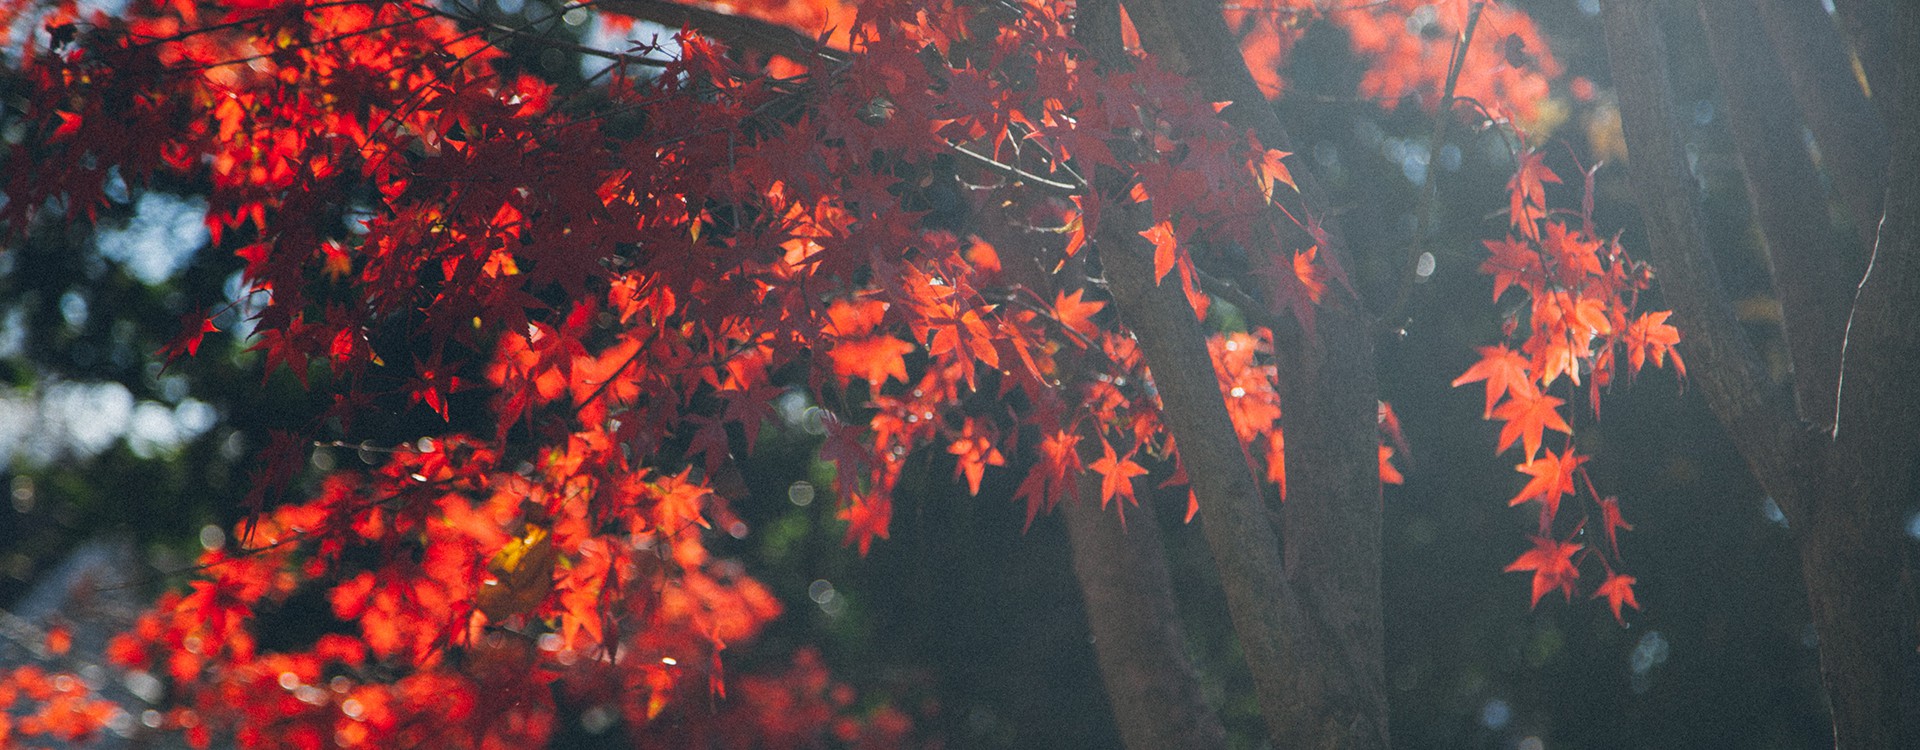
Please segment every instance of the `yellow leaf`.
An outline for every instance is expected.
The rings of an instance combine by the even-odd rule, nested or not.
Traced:
[[[556,554],[552,547],[549,529],[529,524],[524,534],[511,540],[489,559],[488,568],[493,577],[483,583],[477,597],[477,604],[490,620],[496,621],[532,610],[543,602],[552,589]]]

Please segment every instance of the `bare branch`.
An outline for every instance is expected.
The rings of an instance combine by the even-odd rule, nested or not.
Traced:
[[[843,64],[848,58],[846,54],[823,46],[813,39],[787,27],[743,16],[733,15],[662,0],[599,0],[595,4],[601,8],[673,28],[690,27],[733,47],[780,55],[802,62],[817,59]]]

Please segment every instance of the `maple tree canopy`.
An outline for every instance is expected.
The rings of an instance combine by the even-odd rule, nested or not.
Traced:
[[[112,17],[70,3],[9,0],[0,5],[26,129],[10,140],[2,222],[16,236],[37,222],[86,221],[103,209],[111,179],[140,187],[166,174],[205,180],[212,242],[244,260],[253,349],[333,400],[315,423],[279,433],[257,458],[251,519],[110,648],[114,664],[165,677],[173,706],[161,720],[199,747],[227,735],[245,747],[535,746],[554,732],[552,686],[612,701],[635,736],[658,743],[783,746],[831,721],[840,742],[875,747],[900,743],[910,727],[897,711],[818,701],[796,709],[782,684],[825,684],[817,659],[772,678],[725,679],[724,649],[753,638],[780,610],[764,586],[706,548],[711,534],[749,534],[715,484],[789,398],[818,409],[846,543],[864,552],[889,535],[894,490],[910,452],[944,450],[971,493],[993,472],[1019,472],[1017,499],[1030,519],[1073,501],[1129,512],[1151,467],[1186,474],[1140,345],[1103,280],[1101,255],[1136,254],[1209,325],[1213,372],[1249,469],[1286,497],[1286,410],[1275,362],[1290,347],[1313,346],[1315,311],[1358,306],[1338,239],[1301,197],[1291,146],[1231,121],[1185,74],[1137,48],[1104,65],[1077,40],[1071,3],[752,1],[714,10],[635,0],[532,7],[523,22],[452,2],[134,0]],[[1526,482],[1510,503],[1538,505],[1536,538],[1508,569],[1532,573],[1532,599],[1579,593],[1638,608],[1614,539],[1629,524],[1587,478],[1570,419],[1575,406],[1648,363],[1683,368],[1667,313],[1634,309],[1652,274],[1592,224],[1591,212],[1549,208],[1544,185],[1560,182],[1514,125],[1529,121],[1560,69],[1523,12],[1485,2],[1389,0],[1336,10],[1303,0],[1226,11],[1262,93],[1278,97],[1301,20],[1318,15],[1346,30],[1365,65],[1363,95],[1430,110],[1471,100],[1489,124],[1516,134],[1509,234],[1485,242],[1495,294],[1525,306],[1455,385],[1485,382],[1485,409]],[[366,413],[421,407],[462,428],[374,449],[377,466],[327,473],[310,493],[295,490],[316,439],[353,441]],[[0,725],[0,735],[84,737],[110,721],[111,706],[18,672],[3,695],[40,701],[31,720]],[[288,650],[264,649],[250,623],[262,607],[318,587],[346,630]],[[608,49],[543,36],[551,15],[586,14],[619,33],[644,17],[680,28]],[[504,44],[547,43],[605,64],[560,84],[519,68]],[[167,355],[193,356],[224,310],[189,314]],[[1396,483],[1397,423],[1383,404],[1380,476]],[[1603,526],[1606,546],[1580,541],[1588,518]],[[1099,497],[1078,497],[1082,473],[1097,473]],[[1407,30],[1417,8],[1437,33]],[[1209,506],[1190,493],[1189,520]]]

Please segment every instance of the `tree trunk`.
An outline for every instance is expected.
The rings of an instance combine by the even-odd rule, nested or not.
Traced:
[[[1081,478],[1078,501],[1068,501],[1058,509],[1068,528],[1074,569],[1086,608],[1095,652],[1110,705],[1125,746],[1133,750],[1164,748],[1220,749],[1226,745],[1225,731],[1200,689],[1199,674],[1187,656],[1157,521],[1151,508],[1130,515],[1124,528],[1117,516],[1093,504],[1100,490],[1098,476],[1090,473]]]
[[[1276,583],[1227,581],[1231,607],[1234,586],[1276,587],[1288,597],[1276,615],[1291,622],[1272,655],[1259,656],[1238,610],[1234,619],[1258,687],[1279,694],[1260,698],[1276,747],[1388,747],[1389,741],[1380,585],[1382,515],[1377,452],[1377,398],[1369,321],[1360,301],[1335,291],[1317,311],[1314,331],[1276,332],[1287,449],[1288,497],[1280,509],[1284,579]],[[1252,129],[1267,147],[1289,149],[1289,136],[1251,77],[1217,0],[1126,0],[1144,46],[1168,68],[1187,73],[1211,100],[1232,102],[1221,116],[1238,126]],[[1218,389],[1210,377],[1193,387],[1219,414],[1219,447],[1197,443],[1169,416],[1202,506],[1201,520],[1225,580],[1234,574],[1227,556],[1250,559],[1245,544],[1274,544],[1266,510],[1247,520],[1240,510],[1220,511],[1219,498],[1202,491],[1200,453],[1236,482],[1252,480],[1227,423]],[[1103,246],[1101,257],[1119,310],[1131,325],[1142,326],[1144,316],[1168,317],[1154,325],[1197,328],[1183,294],[1173,285],[1152,288],[1144,253],[1112,252]],[[1207,361],[1204,347],[1196,340],[1193,351],[1156,350],[1143,330],[1141,347],[1169,412],[1176,410],[1163,379],[1193,371],[1192,363]],[[1310,173],[1296,174],[1302,190],[1292,214],[1327,219]],[[1340,263],[1346,250],[1335,242],[1320,251]],[[1313,240],[1301,232],[1300,247],[1283,248],[1282,258]],[[1229,490],[1236,504],[1246,496],[1235,486]]]
[[[1188,656],[1157,522],[1151,510],[1133,515],[1130,528],[1123,528],[1118,518],[1093,504],[1101,491],[1098,475],[1085,472],[1079,479],[1078,496],[1058,508],[1067,529],[1074,568],[1105,693],[1122,741],[1129,750],[1184,748],[1207,750],[1226,747],[1226,733],[1213,706],[1205,700],[1198,670]],[[1106,64],[1123,64],[1117,0],[1094,0],[1080,5],[1074,34]],[[1043,293],[1054,286],[1034,245],[1013,242],[1002,248],[1012,261],[1004,268],[1009,281]],[[1060,357],[1063,382],[1082,382],[1085,376],[1078,358]],[[1084,257],[1073,261],[1076,268],[1084,264]]]
[[[1791,396],[1771,386],[1734,318],[1698,229],[1696,184],[1686,170],[1673,118],[1656,6],[1649,0],[1613,0],[1604,5],[1608,49],[1619,91],[1632,173],[1665,297],[1676,309],[1694,375],[1712,407],[1765,489],[1782,506],[1794,531],[1821,651],[1821,673],[1832,710],[1836,745],[1845,748],[1915,747],[1920,658],[1916,653],[1916,608],[1904,521],[1913,508],[1920,444],[1911,435],[1920,415],[1920,395],[1910,381],[1913,362],[1920,361],[1920,121],[1906,92],[1920,91],[1920,54],[1910,44],[1891,50],[1891,72],[1877,78],[1875,97],[1892,126],[1885,195],[1873,255],[1846,324],[1836,389],[1837,422],[1803,421],[1794,412]],[[1821,277],[1782,272],[1774,278],[1781,300],[1820,300]],[[1702,9],[1722,57],[1734,36],[1723,32],[1739,20],[1723,15],[1719,0]],[[1832,321],[1790,318],[1821,315],[1812,304],[1787,304],[1787,330],[1818,331]],[[1920,8],[1900,4],[1894,39],[1920,39]],[[1765,175],[1752,175],[1755,202],[1783,200],[1784,191]],[[1811,251],[1790,233],[1769,229],[1771,253]],[[1812,372],[1817,353],[1797,347],[1792,353],[1797,376],[1806,358]],[[1723,60],[1722,75],[1735,81],[1726,95],[1742,96],[1739,85]]]

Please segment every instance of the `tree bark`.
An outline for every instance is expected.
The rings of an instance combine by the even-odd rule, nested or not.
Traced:
[[[1130,516],[1124,529],[1119,518],[1091,503],[1100,491],[1098,476],[1088,473],[1081,478],[1078,501],[1065,502],[1059,509],[1068,529],[1074,569],[1086,608],[1095,652],[1110,705],[1125,746],[1133,750],[1164,748],[1221,749],[1227,744],[1224,729],[1202,693],[1198,673],[1186,653],[1157,521],[1151,508]]]
[[[1388,746],[1381,649],[1350,645],[1379,631],[1378,616],[1355,632],[1332,631],[1366,612],[1369,601],[1348,602],[1327,592],[1337,581],[1294,581],[1283,573],[1277,540],[1256,479],[1245,459],[1211,368],[1205,333],[1177,283],[1155,285],[1145,242],[1134,232],[1147,226],[1141,205],[1106,208],[1096,245],[1115,306],[1134,332],[1162,402],[1161,416],[1173,435],[1202,510],[1199,520],[1220,575],[1234,628],[1252,675],[1257,699],[1275,748],[1384,748]],[[1378,474],[1366,482],[1375,494],[1361,511],[1378,514]],[[1373,558],[1354,562],[1378,570],[1377,524]],[[1342,528],[1302,529],[1301,533],[1341,534]],[[1377,590],[1369,603],[1378,612]],[[1296,490],[1289,502],[1303,502]]]
[[[1276,704],[1263,703],[1276,747],[1387,747],[1389,739],[1380,584],[1382,508],[1378,475],[1377,398],[1370,320],[1359,301],[1334,290],[1317,310],[1314,328],[1295,338],[1276,333],[1287,445],[1288,497],[1280,508],[1285,586],[1296,598],[1286,615],[1301,618],[1296,631],[1284,633],[1280,660],[1264,664],[1248,651],[1257,686],[1264,679],[1285,694]],[[1212,100],[1232,102],[1221,113],[1223,119],[1254,131],[1266,147],[1292,150],[1286,130],[1252,79],[1217,0],[1127,0],[1144,46],[1167,67],[1187,73]],[[1294,216],[1327,218],[1311,174],[1296,174],[1302,191],[1291,208]],[[1169,352],[1158,367],[1143,335],[1142,349],[1155,373],[1205,360]],[[1122,316],[1137,319],[1120,300],[1126,275],[1102,253]],[[1177,287],[1150,290],[1163,299],[1161,315],[1188,308]],[[1190,477],[1199,478],[1188,436],[1176,430]],[[1202,522],[1210,540],[1219,517],[1202,493]],[[1122,253],[1121,264],[1139,264],[1139,279],[1150,279],[1143,255]],[[1320,250],[1334,262],[1345,263],[1344,250],[1335,240]],[[1218,389],[1209,381],[1205,391],[1221,410]],[[1238,443],[1225,455],[1238,464]],[[1326,239],[1337,239],[1337,227],[1328,225]],[[1299,242],[1316,240],[1302,232]]]
[[[1612,0],[1603,5],[1609,54],[1619,92],[1632,174],[1666,300],[1676,308],[1691,369],[1712,407],[1766,491],[1781,505],[1794,529],[1816,630],[1821,640],[1821,670],[1833,716],[1836,745],[1845,748],[1915,747],[1916,691],[1920,691],[1920,657],[1916,657],[1916,609],[1903,520],[1912,509],[1920,442],[1912,439],[1912,426],[1920,417],[1920,398],[1910,382],[1912,362],[1920,361],[1920,117],[1895,118],[1883,210],[1872,261],[1855,299],[1843,344],[1836,423],[1830,432],[1798,420],[1787,395],[1769,386],[1731,312],[1698,229],[1696,184],[1687,172],[1672,114],[1664,48],[1651,0]],[[1886,81],[1888,92],[1916,90],[1916,51],[1909,46],[1896,51],[1898,79]],[[1920,34],[1920,10],[1901,5],[1899,39]],[[1781,273],[1774,280],[1785,300],[1794,285],[1818,282]],[[1880,106],[1898,111],[1914,108],[1909,100]]]
[[[1729,126],[1738,153],[1754,217],[1761,230],[1785,327],[1798,414],[1802,421],[1823,430],[1833,425],[1840,360],[1840,341],[1846,322],[1852,287],[1859,277],[1861,249],[1841,241],[1831,229],[1819,174],[1803,142],[1801,124],[1792,107],[1779,106],[1778,83],[1784,77],[1770,47],[1753,43],[1766,35],[1750,0],[1700,0],[1698,5]]]
[[[1829,175],[1835,193],[1852,218],[1863,248],[1870,248],[1880,212],[1887,155],[1886,128],[1873,104],[1868,101],[1853,72],[1846,45],[1831,17],[1819,8],[1818,0],[1757,0],[1759,14],[1767,36],[1784,69],[1791,93],[1818,145],[1823,170]]]
[[[1833,0],[1834,15],[1857,60],[1871,100],[1885,115],[1891,115],[1885,89],[1893,75],[1893,57],[1903,44],[1900,37],[1892,33],[1893,7],[1911,0]]]

